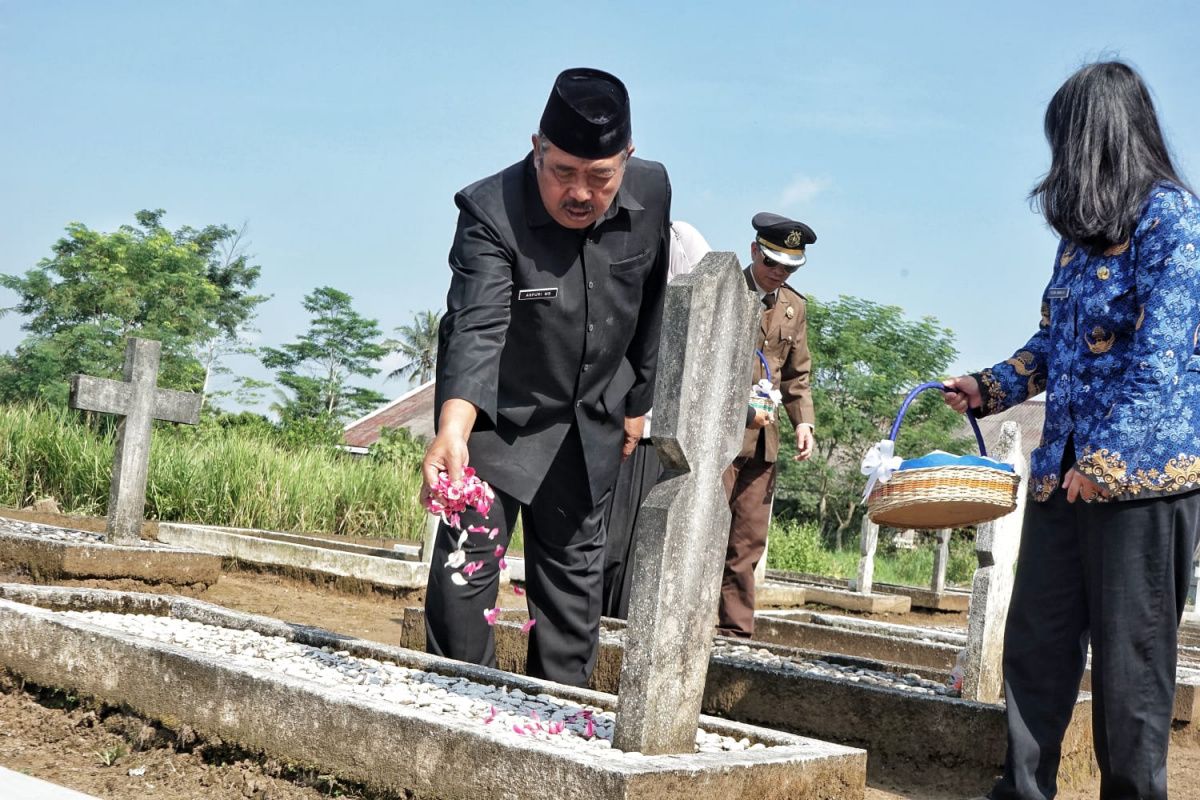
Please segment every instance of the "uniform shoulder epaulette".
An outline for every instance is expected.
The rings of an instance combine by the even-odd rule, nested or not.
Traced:
[[[787,290],[798,297],[799,299],[807,301],[807,299],[804,295],[796,290],[788,284],[784,282],[782,288]]]

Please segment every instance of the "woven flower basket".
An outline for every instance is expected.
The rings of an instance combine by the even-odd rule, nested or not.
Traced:
[[[936,530],[983,523],[1002,517],[1015,509],[1020,478],[1016,473],[984,466],[950,465],[894,471],[887,482],[876,484],[867,501],[868,515],[874,523],[888,527]],[[917,387],[910,392],[903,403],[888,437],[895,442],[904,415],[917,394],[928,389],[945,389],[941,383],[931,382]],[[983,439],[973,412],[968,411],[967,417],[973,429],[981,456],[987,455]]]

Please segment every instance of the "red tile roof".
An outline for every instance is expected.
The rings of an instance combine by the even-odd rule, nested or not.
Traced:
[[[403,427],[415,436],[431,440],[434,434],[434,380],[410,391],[388,404],[347,425],[344,431],[345,444],[352,447],[369,447],[379,439],[381,429]]]

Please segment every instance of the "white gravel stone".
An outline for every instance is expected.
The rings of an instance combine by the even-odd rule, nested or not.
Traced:
[[[0,533],[11,534],[64,543],[109,546],[103,534],[4,518],[0,517]],[[122,547],[132,547],[162,550],[177,550],[181,548],[150,541],[143,541],[135,544],[123,544]]]
[[[89,611],[63,611],[62,616],[150,640],[177,646],[234,667],[253,668],[309,681],[335,692],[425,711],[440,718],[488,728],[496,737],[532,740],[551,746],[590,752],[605,748],[614,756],[641,757],[640,753],[622,753],[611,746],[615,720],[614,712],[567,701],[542,692],[533,697],[518,689],[474,683],[462,677],[444,676],[373,659],[353,657],[348,651],[317,648],[249,631],[160,616]],[[739,740],[698,729],[696,739],[699,752],[725,752],[766,747],[745,737]]]
[[[925,695],[958,696],[948,685],[925,679],[915,673],[900,675],[883,671],[829,663],[821,660],[807,659],[776,654],[766,649],[751,650],[748,646],[731,644],[717,639],[713,644],[712,656],[723,661],[750,663],[778,670],[825,677],[857,683],[862,683]]]

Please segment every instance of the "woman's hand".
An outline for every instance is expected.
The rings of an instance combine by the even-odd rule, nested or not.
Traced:
[[[1074,467],[1067,471],[1063,481],[1063,488],[1067,494],[1067,502],[1074,503],[1077,499],[1081,499],[1085,502],[1091,502],[1100,497],[1107,498],[1111,495],[1107,488],[1100,486],[1079,473]]]
[[[949,390],[943,393],[944,400],[952,409],[959,413],[964,413],[969,409],[978,409],[982,404],[981,391],[977,380],[970,376],[961,376],[943,381],[943,385]]]

